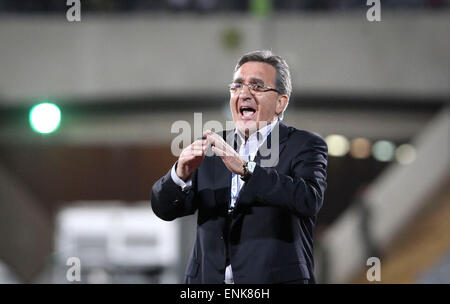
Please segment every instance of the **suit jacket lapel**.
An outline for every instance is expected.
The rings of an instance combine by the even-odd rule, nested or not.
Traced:
[[[259,165],[261,165],[261,161],[267,160],[271,158],[271,157],[275,157],[276,161],[275,167],[277,166],[279,158],[287,143],[288,135],[289,131],[287,126],[279,122],[272,131],[270,135],[266,138],[267,144],[263,143],[262,147],[265,147],[265,149],[271,149],[273,144],[275,144],[278,136],[279,145],[278,150],[274,147],[273,152],[278,151],[277,155],[273,156],[272,153],[268,153],[265,151],[260,151],[259,149],[254,161]],[[241,212],[236,212],[233,217],[231,225],[232,227],[241,219],[244,214],[242,208],[240,211],[239,204],[239,197],[236,202],[236,208]],[[231,174],[230,177],[231,180]]]
[[[267,167],[274,167],[278,164],[279,158],[282,152],[285,147],[288,136],[288,127],[279,121],[261,146],[256,155],[254,161],[258,164]],[[276,145],[278,141],[278,148]]]
[[[224,196],[218,197],[216,195],[216,202],[221,213],[227,214],[230,205],[231,199],[231,184],[232,174],[224,164],[222,160],[219,156],[214,156],[215,160],[214,170],[214,188],[216,189],[216,193],[224,193],[224,192],[218,190],[226,188]],[[235,137],[234,136],[234,130],[227,130],[221,135],[227,143],[233,146],[237,146],[233,142]]]
[[[216,156],[215,162],[216,162],[214,170],[215,170],[214,175],[214,186],[216,195],[215,200],[216,198],[216,206],[220,214],[226,214],[230,203],[231,197],[230,186],[231,188],[231,173],[226,167],[223,163],[220,157]]]

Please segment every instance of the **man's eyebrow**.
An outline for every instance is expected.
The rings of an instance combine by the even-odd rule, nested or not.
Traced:
[[[250,82],[253,83],[261,84],[264,85],[264,81],[262,79],[256,78],[252,77],[254,78],[250,78]],[[243,81],[244,80],[240,77],[235,79],[232,81],[235,83],[242,83]]]
[[[260,84],[264,85],[264,81],[262,79],[256,78],[251,78],[251,82],[254,83]]]

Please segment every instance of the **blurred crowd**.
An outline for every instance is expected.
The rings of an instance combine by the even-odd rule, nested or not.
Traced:
[[[312,10],[341,10],[367,8],[366,0],[252,0],[80,0],[82,7],[84,11],[115,12],[156,11],[190,11],[213,12],[225,12],[230,11],[245,12],[252,9],[258,9],[279,11]],[[31,12],[55,12],[67,10],[66,0],[0,0],[0,12],[20,12],[24,13]],[[392,9],[403,9],[444,8],[450,7],[450,0],[382,0],[381,4],[383,8]]]

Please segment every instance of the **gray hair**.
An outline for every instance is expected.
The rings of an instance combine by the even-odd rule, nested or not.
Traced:
[[[288,102],[292,91],[291,78],[289,68],[286,62],[281,56],[275,55],[269,50],[264,50],[260,51],[254,51],[246,54],[241,57],[238,62],[235,68],[235,72],[244,64],[248,62],[261,62],[269,64],[274,67],[276,71],[276,75],[275,84],[276,88],[280,93],[288,96]],[[284,117],[284,113],[288,105],[287,103],[279,117],[281,121]]]

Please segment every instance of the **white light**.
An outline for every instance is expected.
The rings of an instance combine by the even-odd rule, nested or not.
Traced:
[[[42,103],[35,106],[31,109],[29,117],[31,126],[36,132],[45,134],[50,133],[56,130],[59,126],[61,119],[61,113],[58,107],[51,103]]]
[[[408,144],[401,144],[396,150],[395,155],[396,159],[400,164],[405,165],[411,164],[415,160],[416,156],[416,151],[414,147],[412,145]]]
[[[330,156],[334,156],[339,157],[343,156],[347,154],[350,148],[350,144],[348,140],[348,139],[341,135],[335,134],[331,134],[326,137],[325,140],[328,146],[328,152]]]

